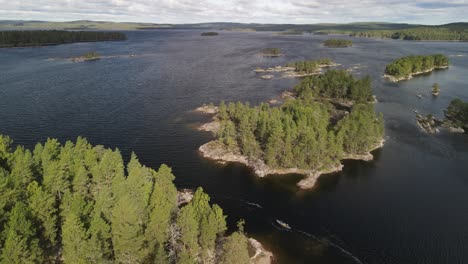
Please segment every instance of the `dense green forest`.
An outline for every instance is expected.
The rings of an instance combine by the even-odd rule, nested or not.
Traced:
[[[220,35],[216,32],[204,32],[200,34],[202,35],[200,36],[215,36]]]
[[[415,73],[426,71],[436,68],[445,67],[449,65],[449,59],[445,55],[439,54],[433,55],[415,55],[403,57],[396,60],[387,65],[385,70],[385,74],[393,76],[397,78],[407,77]]]
[[[80,31],[75,31],[41,30],[39,31],[0,31],[0,47],[15,47],[36,46],[47,45],[64,44],[78,42],[110,41],[121,40],[126,40],[126,35],[119,32]]]
[[[218,135],[218,140],[228,148],[237,151],[248,157],[262,158],[271,167],[295,167],[307,169],[313,168],[317,169],[326,168],[337,164],[345,153],[358,154],[365,153],[377,145],[383,137],[383,116],[376,114],[372,102],[372,91],[370,78],[357,79],[343,71],[333,70],[321,75],[307,77],[295,87],[294,92],[297,99],[288,100],[279,107],[271,107],[266,103],[253,107],[246,103],[221,103],[217,117],[221,125]],[[354,102],[353,106],[349,108],[349,114],[338,111],[332,104],[332,100],[346,100]]]
[[[333,63],[332,59],[326,58],[322,58],[322,59],[307,61],[298,61],[290,63],[288,63],[287,67],[294,67],[295,71],[299,72],[312,73],[318,70],[321,66],[326,65],[332,65]]]
[[[180,263],[249,263],[247,241],[241,225],[239,231],[225,238],[226,222],[221,207],[210,203],[210,197],[200,188],[196,191],[191,202],[179,209],[177,198],[177,190],[173,183],[174,177],[169,167],[162,165],[157,171],[141,165],[134,153],[125,167],[119,150],[106,149],[102,146],[92,146],[83,138],[78,138],[75,143],[69,141],[62,145],[56,139],[48,139],[45,144],[38,143],[32,151],[18,145],[15,149],[9,137],[0,135],[0,263]]]
[[[431,41],[438,40],[463,41],[468,41],[468,28],[454,28],[432,27],[419,27],[415,28],[396,30],[377,30],[354,32],[350,34],[351,36],[364,37],[383,38],[387,38],[407,40],[427,40]]]
[[[348,47],[352,46],[352,42],[351,40],[341,39],[329,39],[324,42],[324,46],[328,47],[337,48],[341,48]]]
[[[447,119],[448,120],[455,125],[462,128],[466,131],[468,131],[468,102],[463,102],[463,101],[459,99],[455,99],[450,102],[450,103],[448,107],[445,111],[445,115]]]

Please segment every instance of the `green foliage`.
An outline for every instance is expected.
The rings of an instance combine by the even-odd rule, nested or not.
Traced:
[[[350,34],[352,36],[364,37],[385,38],[408,40],[443,40],[464,41],[468,41],[468,29],[465,27],[456,28],[458,27],[417,27],[408,29],[392,30],[376,30],[355,32]]]
[[[383,136],[383,119],[375,114],[373,107],[370,103],[372,99],[372,90],[370,78],[356,79],[345,71],[330,70],[324,74],[306,77],[302,82],[295,87],[295,93],[298,99],[287,101],[280,107],[271,107],[266,103],[252,108],[247,104],[237,103],[221,104],[218,117],[221,127],[218,136],[219,141],[231,149],[237,151],[246,156],[263,159],[267,165],[274,167],[313,169],[327,168],[337,164],[344,153],[354,153],[359,154],[373,149]],[[349,108],[351,114],[344,117],[336,116],[337,110],[329,102],[343,102],[354,106]]]
[[[263,55],[266,56],[279,56],[281,54],[281,50],[278,48],[265,48],[263,51]]]
[[[37,144],[32,153],[20,146],[12,150],[12,142],[8,137],[0,135],[0,153],[2,161],[0,165],[0,225],[2,229],[0,237],[0,263],[38,263],[59,261],[66,263],[163,263],[167,262],[190,263],[208,262],[218,258],[215,248],[217,242],[226,229],[226,221],[220,206],[210,204],[210,198],[201,188],[197,190],[192,201],[180,210],[177,205],[177,190],[173,183],[175,178],[169,167],[163,165],[156,171],[141,164],[133,153],[125,171],[123,160],[119,151],[107,149],[101,146],[91,146],[84,138],[78,138],[75,144],[69,141],[62,145],[56,139],[48,139],[45,144]]]
[[[329,39],[324,42],[324,46],[328,47],[337,48],[341,48],[348,47],[352,46],[352,42],[351,40],[341,39]]]
[[[125,34],[118,32],[82,31],[70,31],[48,30],[22,31],[18,31],[0,31],[0,47],[15,47],[36,46],[47,45],[62,44],[78,42],[110,41],[113,40],[125,40],[126,38]]]
[[[246,264],[250,263],[250,260],[248,250],[248,242],[247,238],[244,233],[243,223],[244,223],[242,219],[238,224],[239,231],[235,232],[228,237],[226,239],[223,245],[223,252],[219,262],[222,264]]]
[[[445,115],[447,119],[457,126],[466,129],[464,130],[468,130],[468,102],[463,102],[463,101],[459,99],[455,99],[450,102],[450,103],[448,107],[445,111]]]
[[[332,60],[328,58],[322,58],[322,59],[310,61],[298,61],[291,63],[288,64],[289,67],[294,67],[296,72],[300,72],[311,73],[315,72],[322,66],[327,66],[333,64]]]
[[[355,79],[353,76],[348,74],[345,70],[330,70],[325,73],[320,75],[309,76],[303,79],[294,89],[294,90],[301,99],[308,100],[315,97],[327,98],[344,99],[352,100],[352,101],[364,103],[372,101],[372,89],[370,77],[366,77],[362,79]]]
[[[64,263],[73,263],[82,264],[89,263],[87,258],[88,242],[87,238],[88,236],[87,232],[80,218],[74,213],[70,213],[65,219],[62,228],[63,250],[63,255]]]
[[[200,36],[215,36],[220,35],[216,32],[204,32],[200,34],[202,35]]]
[[[101,56],[96,52],[88,52],[84,54],[83,57],[87,59],[99,58]]]
[[[343,150],[348,153],[355,153],[360,154],[368,152],[370,147],[377,145],[383,136],[383,117],[380,115],[376,115],[372,105],[357,105],[353,107],[353,111],[339,122],[337,127],[339,136],[343,136]]]
[[[438,83],[434,83],[432,86],[432,94],[434,95],[438,95],[440,91],[440,85]]]
[[[29,209],[25,203],[17,202],[10,213],[8,222],[3,233],[5,240],[0,257],[0,263],[4,264],[15,263],[42,263],[44,259],[42,250],[39,246],[39,239],[36,238],[37,234],[32,221]]]
[[[46,191],[35,181],[34,181],[27,187],[28,195],[28,203],[31,210],[32,214],[37,220],[40,224],[42,234],[41,236],[42,240],[47,241],[51,245],[55,245],[56,241],[57,231],[57,214],[56,201],[54,195]]]
[[[396,60],[386,66],[385,73],[392,76],[399,78],[403,77],[407,77],[414,73],[431,70],[431,69],[436,68],[445,67],[449,65],[449,59],[445,55],[439,54],[433,55],[415,55],[403,57]]]

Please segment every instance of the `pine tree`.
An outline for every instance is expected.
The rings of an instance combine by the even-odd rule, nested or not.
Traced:
[[[223,251],[219,263],[222,264],[250,264],[250,259],[248,251],[248,242],[243,230],[243,221],[240,221],[238,224],[239,231],[235,232],[228,237],[226,239],[223,245]]]
[[[146,239],[151,256],[154,260],[167,259],[167,255],[164,249],[164,244],[169,238],[169,231],[171,222],[171,218],[177,207],[177,191],[172,182],[175,178],[172,173],[170,168],[165,165],[162,165],[157,172],[151,171],[154,178],[154,187],[150,199],[148,208],[149,216],[149,221],[145,233]]]
[[[63,258],[64,263],[73,263],[82,264],[89,263],[88,259],[86,258],[87,254],[88,244],[88,235],[86,230],[80,218],[76,214],[72,212],[67,215],[63,224],[62,229]]]
[[[28,203],[32,213],[33,217],[36,218],[41,225],[40,229],[41,231],[43,240],[48,242],[52,246],[56,244],[57,232],[57,216],[56,201],[54,195],[43,190],[41,186],[34,180],[27,188],[28,194]]]
[[[180,237],[180,252],[178,252],[178,263],[195,263],[198,256],[198,247],[199,225],[197,219],[197,213],[191,203],[190,203],[181,209],[177,218],[177,224],[180,229],[181,234]]]
[[[4,231],[3,235],[6,239],[1,253],[0,263],[4,264],[17,263],[23,263],[28,264],[39,263],[43,263],[43,254],[42,250],[39,246],[39,240],[36,238],[37,234],[31,219],[29,209],[23,202],[17,202],[10,213],[9,220]]]

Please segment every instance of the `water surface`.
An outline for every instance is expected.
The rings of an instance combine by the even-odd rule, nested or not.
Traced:
[[[47,137],[57,137],[63,142],[84,135],[92,143],[120,149],[127,160],[133,150],[143,163],[154,168],[165,162],[174,169],[177,187],[202,187],[225,209],[230,226],[243,217],[247,222],[246,231],[275,253],[278,263],[467,263],[468,256],[468,136],[457,134],[428,135],[421,132],[414,123],[414,110],[442,117],[444,109],[454,97],[468,101],[468,49],[466,43],[415,42],[353,38],[354,46],[346,49],[331,49],[320,45],[327,36],[278,36],[268,32],[258,33],[221,32],[217,37],[201,37],[198,31],[128,31],[128,40],[123,42],[82,43],[35,48],[0,49],[0,133],[10,135],[16,143],[32,147],[38,141],[45,141]],[[203,159],[197,154],[197,148],[211,139],[211,134],[195,131],[194,127],[208,118],[189,111],[204,103],[226,101],[250,101],[253,105],[275,97],[297,83],[298,79],[274,79],[269,81],[258,79],[252,69],[280,65],[296,60],[316,59],[328,56],[346,68],[354,67],[353,73],[358,76],[370,75],[379,101],[375,108],[384,114],[386,122],[386,146],[375,152],[376,159],[372,162],[347,161],[343,172],[322,177],[314,191],[300,191],[295,185],[300,179],[299,175],[275,176],[262,179],[255,177],[249,169],[237,164],[219,165]],[[451,56],[452,68],[396,84],[389,83],[381,78],[385,65],[394,59],[404,55],[441,53]],[[134,58],[123,56],[82,63],[48,59],[77,56],[89,51],[110,56],[136,54]],[[280,47],[286,55],[278,58],[265,58],[258,54],[265,47]],[[441,95],[435,99],[430,95],[433,82],[441,85]],[[293,230],[288,232],[275,225],[275,219],[280,219],[291,225]]]

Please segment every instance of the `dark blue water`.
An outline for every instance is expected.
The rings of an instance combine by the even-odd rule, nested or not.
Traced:
[[[468,101],[468,43],[410,42],[389,40],[353,39],[354,47],[344,49],[331,49],[320,46],[326,36],[277,36],[271,33],[245,33],[223,32],[217,37],[201,37],[197,31],[128,31],[128,40],[124,42],[83,43],[36,48],[0,49],[0,133],[10,135],[17,143],[32,147],[36,141],[45,141],[47,137],[57,137],[62,141],[73,140],[79,135],[87,137],[92,143],[120,149],[127,159],[133,150],[147,166],[158,167],[162,162],[170,165],[177,177],[177,186],[190,188],[201,186],[224,208],[231,226],[241,218],[245,219],[248,234],[258,239],[277,256],[277,263],[468,263],[468,136],[457,134],[428,135],[421,132],[414,123],[414,110],[442,117],[444,108],[455,97]],[[314,190],[302,191],[295,187],[300,175],[278,176],[261,179],[254,176],[249,169],[239,165],[218,165],[198,157],[197,148],[211,139],[211,134],[194,131],[195,127],[208,118],[189,111],[204,103],[242,100],[255,104],[275,97],[298,82],[294,79],[261,80],[255,77],[254,68],[279,65],[298,59],[315,59],[328,56],[347,68],[354,67],[353,73],[360,76],[369,74],[373,79],[374,91],[378,98],[377,110],[384,113],[386,121],[386,146],[375,153],[376,159],[372,162],[346,162],[344,172],[323,176]],[[453,67],[397,84],[386,83],[381,77],[386,64],[402,55],[441,53],[451,56]],[[88,52],[93,51],[114,57],[91,62],[76,63],[48,58],[67,58]],[[286,55],[279,58],[264,58],[257,53],[267,47],[280,47]],[[441,85],[441,95],[435,99],[429,94],[434,81]],[[276,218],[292,225],[293,231],[286,231],[274,225]]]

